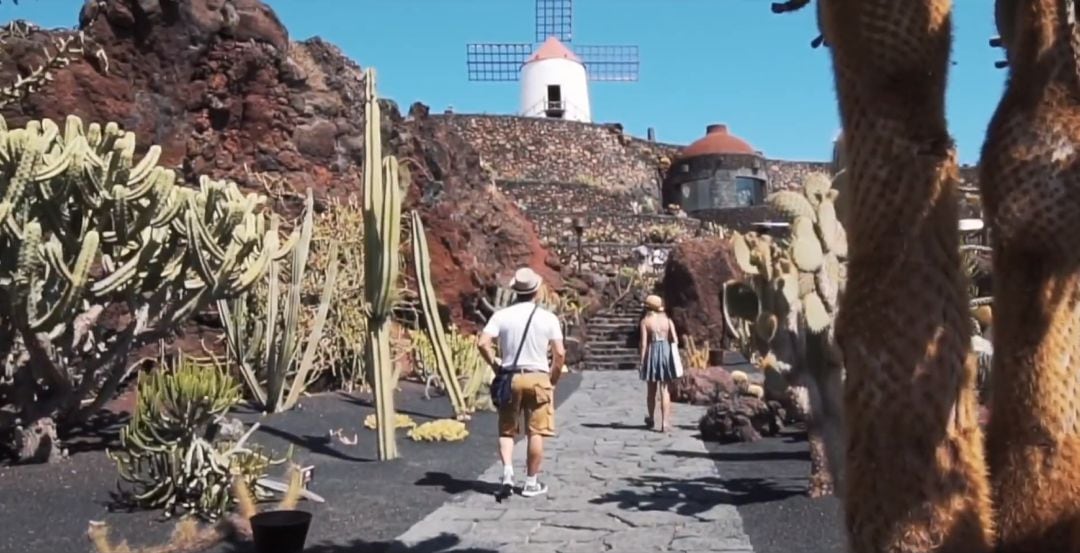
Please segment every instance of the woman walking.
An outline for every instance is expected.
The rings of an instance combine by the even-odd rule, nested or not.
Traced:
[[[661,298],[655,295],[650,295],[645,300],[645,313],[640,324],[640,351],[641,357],[640,378],[647,383],[647,412],[644,424],[650,429],[654,429],[654,414],[656,407],[658,391],[660,396],[661,429],[666,432],[671,432],[671,404],[668,384],[678,377],[673,359],[673,344],[677,345],[678,340],[674,325],[664,312]]]

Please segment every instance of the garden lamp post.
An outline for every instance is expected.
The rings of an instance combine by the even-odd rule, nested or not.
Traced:
[[[585,227],[585,222],[583,218],[579,217],[575,217],[573,220],[573,228],[576,238],[576,242],[577,258],[576,262],[577,266],[576,270],[579,277],[581,273],[582,257],[582,238]]]

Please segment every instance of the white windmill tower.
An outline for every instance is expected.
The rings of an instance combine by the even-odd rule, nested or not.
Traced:
[[[573,52],[565,45],[571,42],[572,12],[572,0],[536,0],[535,39],[539,46],[527,43],[476,43],[467,45],[467,60],[468,78],[472,81],[521,81],[519,115],[526,116],[556,118],[587,122],[592,121],[588,81],[637,81],[639,65],[638,47],[609,45],[591,46],[576,45]]]
[[[524,63],[521,69],[521,99],[519,115],[535,117],[548,117],[585,122],[591,122],[591,112],[588,85],[588,78],[585,66],[579,57],[554,37],[549,37]]]

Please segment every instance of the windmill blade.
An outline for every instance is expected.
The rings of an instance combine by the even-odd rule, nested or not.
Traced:
[[[595,81],[621,82],[637,81],[639,72],[639,50],[637,45],[629,46],[607,45],[594,46],[578,45],[573,48],[585,66],[589,79]]]
[[[467,60],[468,81],[515,81],[519,79],[521,66],[532,52],[533,45],[525,43],[477,43],[467,45]]]
[[[535,0],[535,41],[540,44],[552,35],[562,42],[569,43],[572,39],[572,0]]]

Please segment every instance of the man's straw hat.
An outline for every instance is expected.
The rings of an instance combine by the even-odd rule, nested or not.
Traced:
[[[542,278],[534,271],[530,268],[524,267],[517,270],[510,284],[511,289],[515,292],[521,294],[527,294],[538,291],[542,283]]]

